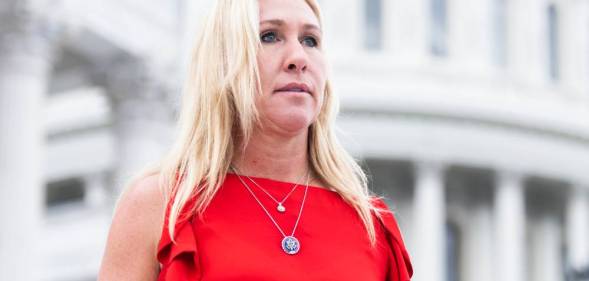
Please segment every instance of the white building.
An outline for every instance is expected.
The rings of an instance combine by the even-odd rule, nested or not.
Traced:
[[[324,11],[329,56],[333,66],[333,81],[342,101],[342,139],[370,172],[375,192],[387,195],[400,223],[413,261],[416,281],[523,280],[587,280],[589,272],[589,66],[589,0],[320,0]],[[200,1],[3,0],[0,4],[0,232],[0,280],[86,281],[96,278],[113,207],[123,181],[129,174],[162,154],[173,136],[171,130],[184,68],[196,23],[209,5]]]

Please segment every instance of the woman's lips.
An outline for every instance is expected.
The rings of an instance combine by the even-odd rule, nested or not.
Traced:
[[[306,84],[302,83],[290,83],[286,85],[281,87],[276,90],[275,89],[275,93],[306,93],[311,94],[309,88]]]

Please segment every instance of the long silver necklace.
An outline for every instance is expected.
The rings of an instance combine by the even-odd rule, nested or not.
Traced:
[[[231,168],[238,177],[240,181],[267,215],[275,226],[279,230],[283,237],[281,242],[281,246],[283,250],[286,254],[293,255],[299,252],[301,247],[300,241],[294,236],[296,230],[301,217],[306,199],[308,189],[309,185],[309,173],[307,173],[306,186],[305,191],[301,205],[300,210],[291,234],[287,236],[285,233],[272,216],[253,192],[249,186],[245,182],[233,167]]]
[[[289,193],[281,200],[279,201],[274,197],[266,190],[250,177],[246,175],[244,176],[246,177],[267,195],[277,204],[276,208],[278,212],[282,213],[286,212],[286,208],[284,205],[284,203],[287,199],[294,191],[299,185],[298,183],[305,175],[304,173],[296,182],[293,186]],[[235,168],[232,169],[236,170]]]

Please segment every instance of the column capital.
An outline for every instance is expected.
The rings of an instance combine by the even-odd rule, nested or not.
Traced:
[[[437,181],[442,181],[445,173],[448,166],[444,163],[437,161],[416,161],[414,165],[416,180],[422,180],[433,179]]]
[[[162,91],[154,91],[154,89],[161,89],[163,85],[158,80],[154,72],[149,66],[147,62],[141,58],[133,56],[129,54],[120,54],[105,62],[99,66],[99,71],[104,83],[110,92],[112,98],[115,100],[131,99],[149,97],[157,97],[162,96]],[[150,89],[152,91],[145,92],[146,89]]]
[[[424,161],[418,160],[420,161],[415,161],[414,163],[416,170],[421,171],[427,171],[440,173],[445,171],[448,166],[448,165],[439,161],[432,161],[422,160]]]
[[[52,58],[53,45],[61,33],[62,27],[57,21],[52,19],[48,16],[39,15],[33,11],[27,1],[7,1],[0,5],[0,52],[5,57],[13,54],[40,55],[48,58]]]
[[[496,174],[497,176],[498,182],[502,187],[502,184],[509,183],[515,183],[518,185],[522,185],[524,180],[526,176],[524,174],[517,171],[503,170],[499,171],[498,170]]]
[[[106,62],[99,66],[98,75],[101,84],[104,84],[108,91],[114,108],[118,117],[124,119],[134,119],[169,120],[173,111],[172,108],[171,96],[172,88],[166,82],[165,78],[160,78],[154,69],[143,59],[126,54],[122,54]]]
[[[572,183],[570,186],[570,192],[572,196],[582,196],[589,197],[589,184]]]

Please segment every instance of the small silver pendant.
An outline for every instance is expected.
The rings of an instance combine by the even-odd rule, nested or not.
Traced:
[[[300,243],[295,237],[291,236],[286,236],[282,241],[282,247],[286,254],[293,255],[299,252],[300,248]]]
[[[279,205],[277,207],[278,212],[283,213],[287,210],[286,209],[280,202]]]

